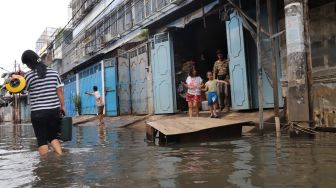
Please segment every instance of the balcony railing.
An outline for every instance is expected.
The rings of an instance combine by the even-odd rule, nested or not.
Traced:
[[[169,5],[173,3],[178,4],[185,0],[129,0],[124,2],[120,5],[116,7],[101,20],[94,25],[90,28],[88,28],[86,32],[81,34],[82,36],[76,38],[72,45],[71,50],[69,53],[64,52],[65,56],[64,62],[70,62],[67,67],[73,66],[83,58],[89,56],[93,55],[98,52],[108,43],[115,40],[119,39],[122,34],[130,30],[135,26],[138,26],[155,14],[159,12]],[[77,2],[81,0],[79,0],[72,0]],[[96,0],[95,3],[100,2]],[[67,72],[66,68],[64,71]]]

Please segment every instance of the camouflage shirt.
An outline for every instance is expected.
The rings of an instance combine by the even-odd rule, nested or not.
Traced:
[[[229,64],[228,60],[224,60],[224,61],[217,60],[214,65],[213,69],[213,73],[217,76],[220,75],[226,77],[228,80],[229,74]]]

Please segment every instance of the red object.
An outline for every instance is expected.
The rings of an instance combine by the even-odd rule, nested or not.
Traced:
[[[186,95],[186,101],[189,102],[201,102],[201,95],[192,95],[188,93]]]

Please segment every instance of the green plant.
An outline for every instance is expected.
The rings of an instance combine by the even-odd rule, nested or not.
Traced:
[[[75,108],[78,113],[78,115],[81,115],[81,99],[80,95],[75,95],[74,97],[73,95],[73,100],[75,107]]]

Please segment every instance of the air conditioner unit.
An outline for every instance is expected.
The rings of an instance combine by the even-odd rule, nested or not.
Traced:
[[[185,0],[171,0],[172,5],[173,4],[180,5],[185,2],[187,1]]]
[[[114,38],[113,37],[111,33],[109,33],[105,35],[104,34],[103,43],[105,43],[110,41]]]

